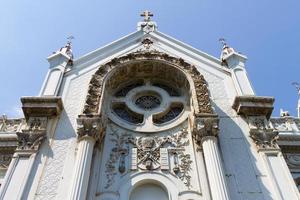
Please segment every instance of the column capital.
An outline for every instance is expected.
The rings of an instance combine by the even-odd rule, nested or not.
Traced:
[[[97,140],[101,140],[103,137],[103,132],[104,132],[102,123],[101,122],[101,116],[99,115],[79,115],[79,116],[77,119],[77,129],[78,139],[79,141],[85,138],[85,137],[89,137],[94,138],[97,142]]]
[[[18,145],[16,151],[16,152],[21,153],[30,154],[35,153],[38,151],[39,147],[42,142],[46,137],[47,119],[47,117],[29,117],[29,118],[23,128],[22,131],[16,133],[18,138]]]
[[[265,116],[248,116],[247,121],[248,119],[248,124],[250,129],[249,133],[253,141],[256,145],[259,151],[264,150],[279,150],[279,147],[277,143],[278,135],[278,131],[270,127],[269,122]]]
[[[193,130],[193,137],[195,140],[197,144],[201,146],[203,139],[210,137],[216,137],[218,136],[219,128],[218,123],[219,125],[219,119],[215,116],[211,116],[213,117],[206,117],[202,118],[199,117],[195,118]]]

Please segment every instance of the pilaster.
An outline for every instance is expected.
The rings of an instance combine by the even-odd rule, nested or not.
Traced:
[[[248,123],[249,127],[249,136],[252,140],[264,164],[269,180],[270,186],[266,186],[270,192],[276,196],[276,199],[300,199],[299,193],[287,166],[280,149],[277,143],[278,135],[278,131],[273,129],[270,123],[269,119],[271,115],[273,108],[274,98],[270,97],[244,96],[238,96],[235,100],[233,106],[237,113],[241,115],[245,118]]]
[[[53,98],[49,97],[22,97],[21,99],[24,115],[26,119],[26,122],[21,129],[21,131],[16,132],[17,136],[18,144],[10,165],[8,169],[4,183],[1,187],[0,199],[22,199],[28,180],[32,173],[32,167],[35,160],[35,157],[38,152],[40,146],[47,136],[47,124],[53,117],[57,117],[60,113],[62,109],[62,102],[60,98],[56,97]]]
[[[231,70],[232,74],[233,81],[238,95],[254,95],[254,91],[248,77],[245,67],[245,63],[247,59],[247,57],[237,52],[232,48],[227,45],[223,38],[223,48],[221,56],[222,64],[225,65]]]
[[[40,96],[57,96],[59,91],[60,86],[62,82],[62,77],[68,66],[71,66],[73,61],[73,56],[71,48],[71,42],[68,42],[65,47],[61,48],[48,57],[47,59],[50,65],[49,69],[42,87],[40,92]]]
[[[76,199],[80,200],[82,199],[86,199],[91,167],[93,151],[95,143],[102,140],[104,131],[101,121],[101,117],[98,115],[86,116],[88,115],[79,115],[79,118],[77,119],[78,129],[77,127],[78,139],[78,146],[74,171],[72,182],[71,191],[70,189],[69,199],[75,200]]]
[[[230,199],[229,196],[228,189],[226,184],[225,175],[220,154],[218,147],[218,140],[217,138],[219,130],[218,126],[219,120],[216,115],[210,115],[212,116],[199,117],[195,119],[193,134],[193,137],[195,141],[203,152],[205,161],[206,169],[208,176],[211,194],[213,200],[225,200]]]

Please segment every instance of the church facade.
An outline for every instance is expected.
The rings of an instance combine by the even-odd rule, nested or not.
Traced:
[[[300,117],[293,117],[284,112],[277,118],[272,117],[274,97],[256,96],[247,74],[245,64],[247,58],[227,45],[224,41],[220,59],[211,56],[158,31],[156,23],[150,19],[152,15],[149,11],[143,13],[144,20],[139,22],[137,31],[77,59],[73,59],[71,42],[48,57],[50,66],[39,96],[21,98],[24,119],[8,119],[4,116],[0,120],[0,172],[1,178],[0,199],[10,200],[15,199],[142,200],[230,200],[263,200],[272,199],[293,200],[300,199],[298,188],[300,184]]]

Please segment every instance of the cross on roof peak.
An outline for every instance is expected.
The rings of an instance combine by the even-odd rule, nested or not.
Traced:
[[[149,11],[147,10],[143,12],[143,14],[142,12],[140,16],[143,17],[144,17],[144,21],[147,22],[151,21],[151,17],[153,17],[153,14]]]

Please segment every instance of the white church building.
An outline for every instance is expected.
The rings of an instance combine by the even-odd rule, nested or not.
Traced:
[[[227,45],[224,40],[220,59],[216,58],[194,48],[158,31],[156,23],[151,20],[152,14],[145,10],[136,31],[101,48],[75,59],[72,53],[71,42],[48,57],[50,67],[38,97],[21,97],[24,119],[0,118],[0,200],[86,200],[255,200],[300,200],[298,188],[300,184],[300,119],[283,112],[276,118],[271,117],[273,109],[274,97],[256,96],[246,71],[246,57]]]

